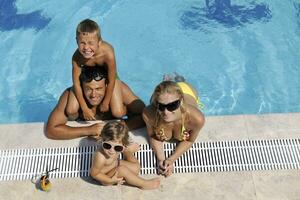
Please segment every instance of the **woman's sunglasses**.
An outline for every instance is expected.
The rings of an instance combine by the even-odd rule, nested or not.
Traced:
[[[103,142],[102,145],[103,148],[107,150],[109,150],[113,147],[116,152],[122,152],[124,150],[124,146],[120,145],[113,145],[109,143],[105,142]]]
[[[180,100],[176,100],[176,101],[171,102],[167,104],[163,104],[159,102],[157,102],[159,112],[160,111],[164,111],[166,109],[171,112],[174,111],[179,108],[181,100],[180,102]]]

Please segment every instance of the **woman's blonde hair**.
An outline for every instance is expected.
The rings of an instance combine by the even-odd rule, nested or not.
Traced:
[[[129,144],[129,136],[128,132],[129,132],[127,125],[125,123],[118,121],[112,121],[105,124],[101,132],[101,141],[114,141],[118,140],[122,141],[122,144],[126,146],[130,145]]]
[[[164,81],[157,85],[151,97],[150,102],[152,106],[156,109],[156,114],[154,122],[154,130],[155,130],[161,125],[160,120],[160,116],[158,110],[158,100],[159,96],[166,93],[171,94],[177,95],[180,101],[181,101],[180,108],[182,114],[182,118],[185,122],[186,119],[187,121],[188,115],[186,107],[186,104],[184,99],[184,95],[181,89],[176,82],[172,81]]]

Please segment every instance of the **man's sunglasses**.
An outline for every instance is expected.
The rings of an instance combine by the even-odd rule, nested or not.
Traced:
[[[97,81],[101,81],[101,80],[106,77],[105,76],[104,74],[99,72],[96,70],[89,69],[85,69],[81,71],[80,78],[82,82],[91,82],[93,80]]]
[[[157,105],[159,111],[164,111],[166,109],[171,112],[174,111],[179,108],[181,100],[180,102],[180,100],[176,100],[176,101],[171,102],[167,104],[163,104],[159,102],[157,102],[157,103],[158,107]]]
[[[113,145],[109,143],[105,142],[103,142],[102,145],[103,148],[107,150],[109,150],[113,147],[116,152],[122,152],[124,150],[124,146],[120,145]]]

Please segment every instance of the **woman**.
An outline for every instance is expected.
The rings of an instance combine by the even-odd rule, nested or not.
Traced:
[[[158,168],[158,172],[166,176],[170,176],[173,172],[173,165],[176,160],[192,146],[205,122],[204,116],[199,109],[199,99],[197,93],[193,87],[187,83],[180,77],[176,76],[175,78],[176,82],[168,80],[160,83],[155,89],[151,99],[151,104],[143,110],[143,117],[147,127],[147,131],[150,139],[150,143],[153,149],[157,159]],[[171,140],[172,138],[179,142],[174,152],[167,158],[164,156],[163,142]],[[181,81],[177,80],[181,78]]]

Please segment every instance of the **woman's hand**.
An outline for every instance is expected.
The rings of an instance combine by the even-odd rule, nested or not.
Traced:
[[[163,161],[164,170],[165,168],[163,175],[167,177],[168,177],[173,174],[174,166],[174,161],[168,158],[169,159],[167,159]]]
[[[174,161],[173,161],[170,159],[166,159],[162,161],[158,161],[158,173],[164,175],[166,177],[167,177],[173,174],[174,166]]]

